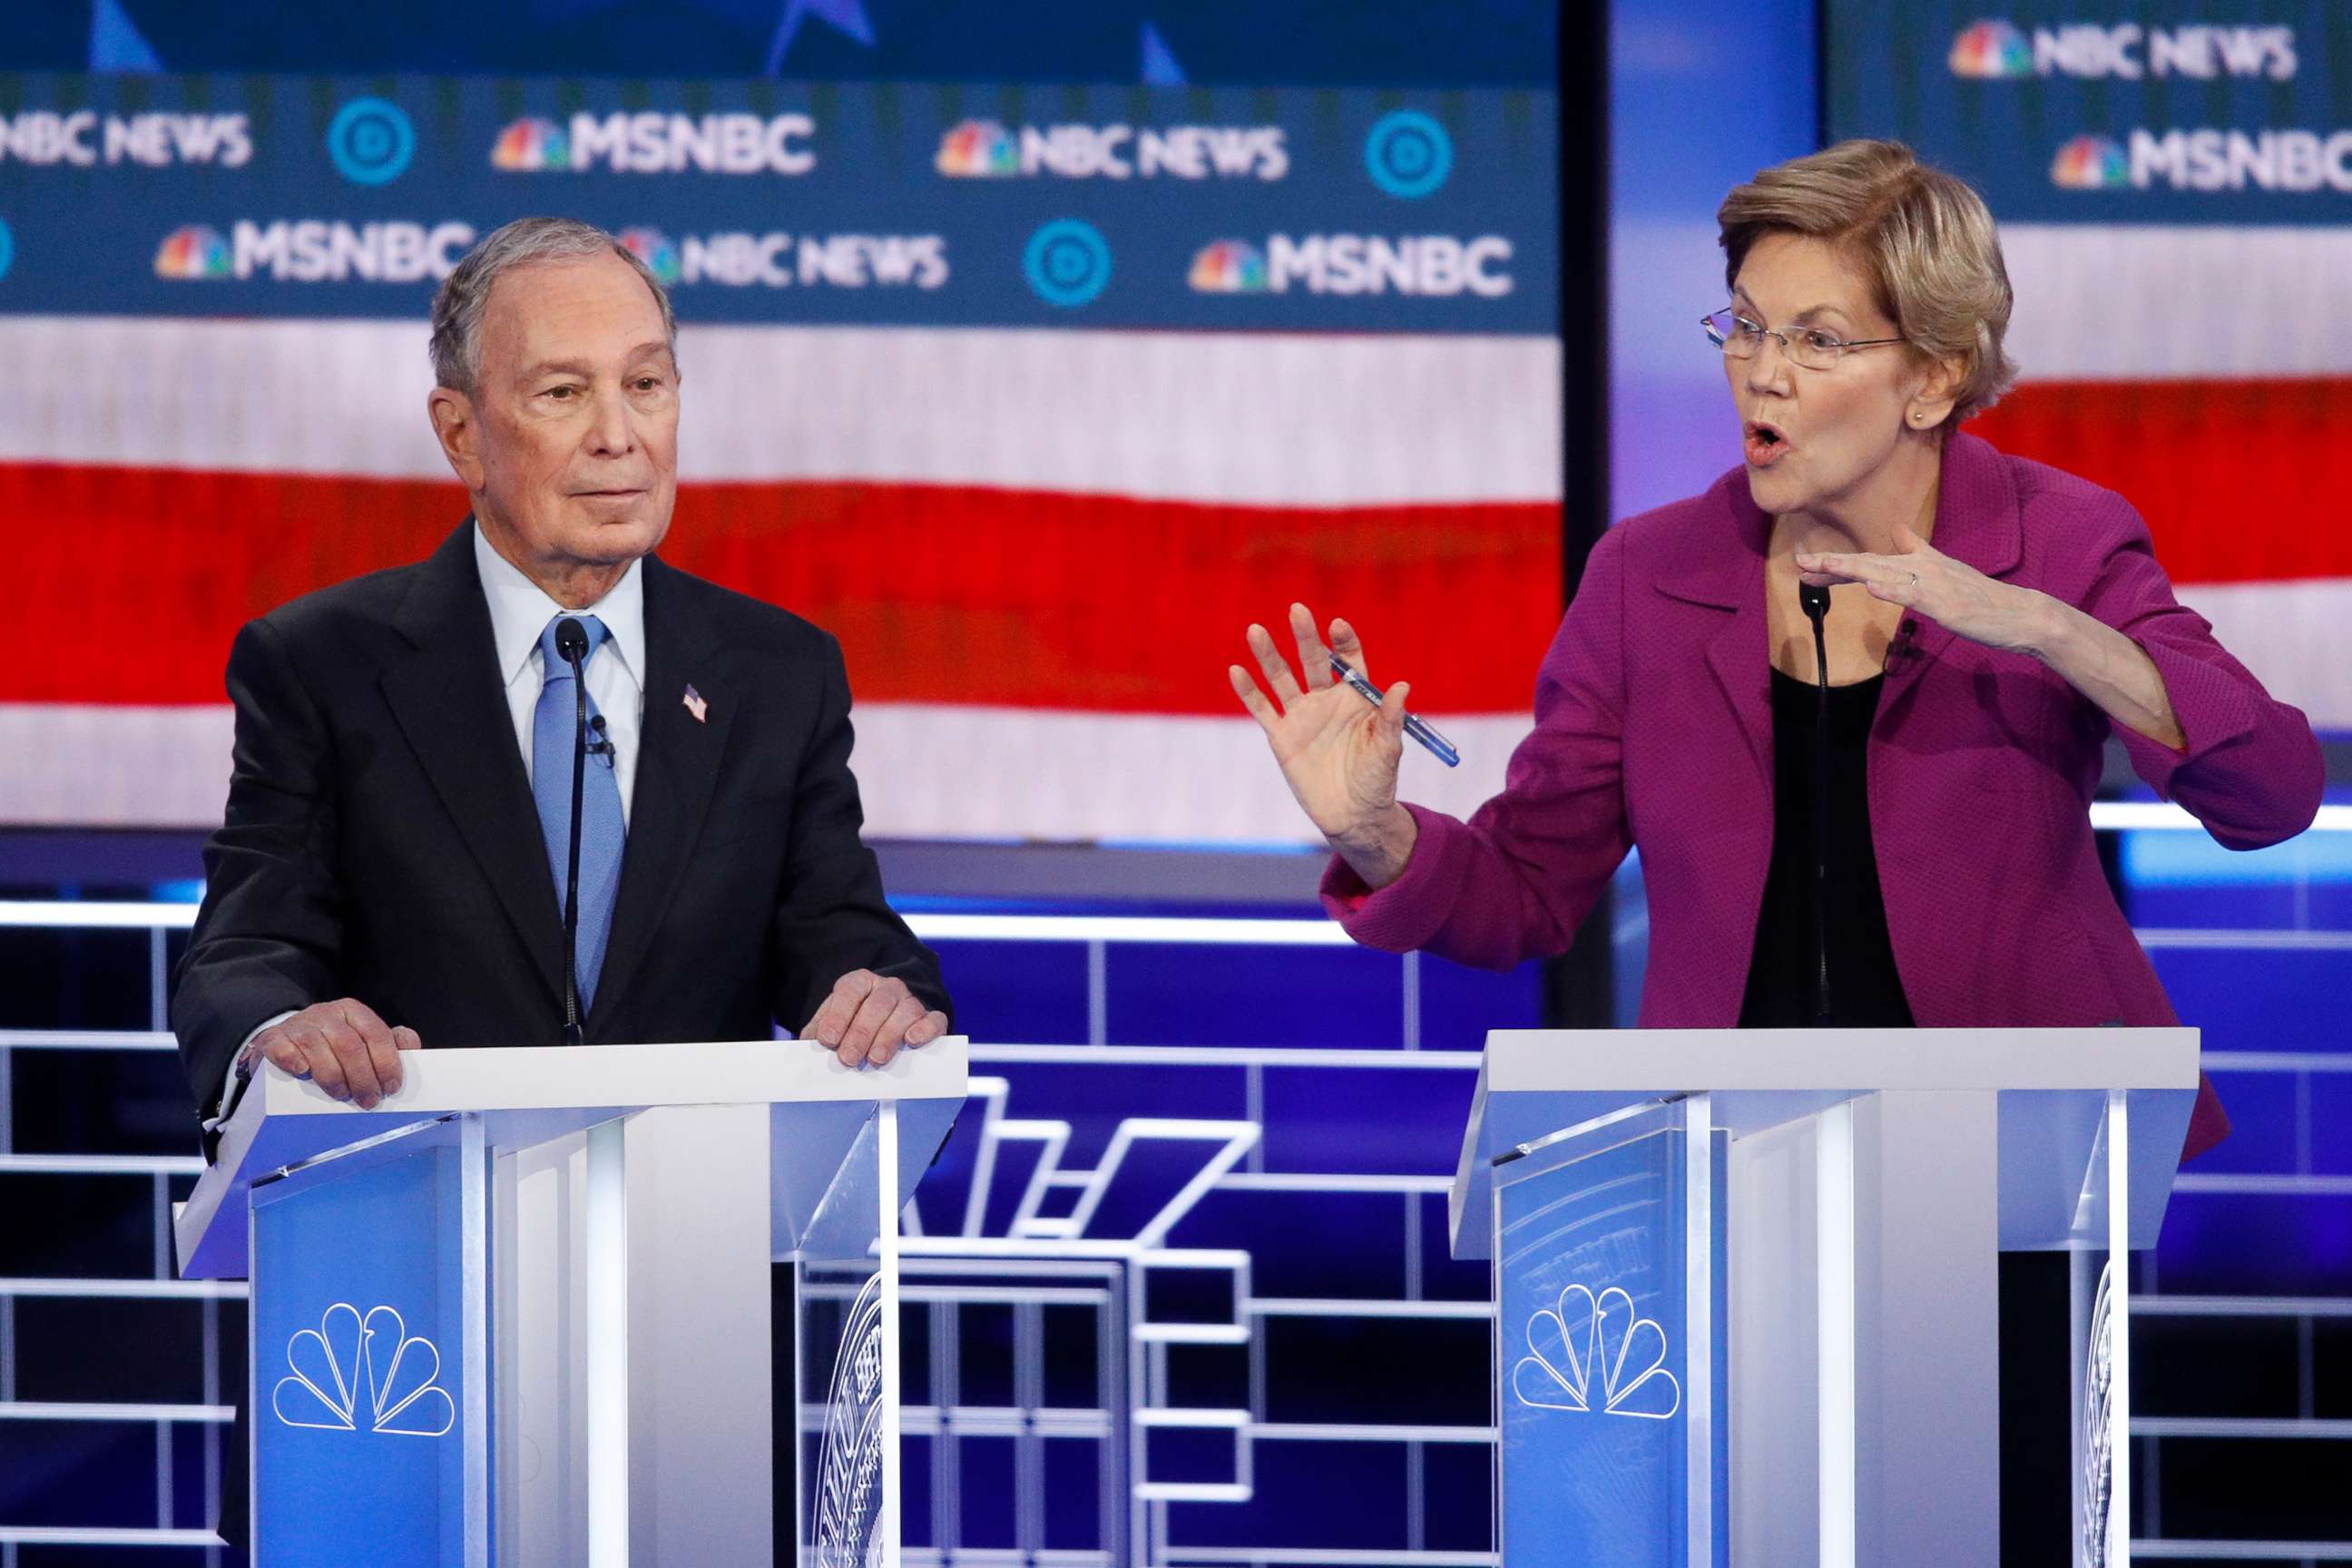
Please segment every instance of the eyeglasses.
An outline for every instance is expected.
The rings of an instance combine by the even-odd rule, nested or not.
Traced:
[[[1834,368],[1844,354],[1851,351],[1906,341],[1898,337],[1848,342],[1821,328],[1796,328],[1785,332],[1766,328],[1728,307],[1700,319],[1709,341],[1728,358],[1744,361],[1757,356],[1766,337],[1779,340],[1785,356],[1800,366],[1822,372]]]

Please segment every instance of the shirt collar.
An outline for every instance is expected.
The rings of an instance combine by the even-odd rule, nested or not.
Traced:
[[[501,682],[509,685],[524,671],[550,620],[566,611],[489,544],[478,521],[474,527],[475,559],[490,617]],[[642,689],[644,592],[640,560],[632,563],[622,577],[602,599],[576,614],[596,616],[607,631],[604,647],[615,656],[635,682]]]

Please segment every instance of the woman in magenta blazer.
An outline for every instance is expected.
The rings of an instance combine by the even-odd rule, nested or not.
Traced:
[[[1465,822],[1395,799],[1405,686],[1377,711],[1331,680],[1312,615],[1292,606],[1304,689],[1264,627],[1247,637],[1272,699],[1240,665],[1230,671],[1237,695],[1264,727],[1297,800],[1337,852],[1323,891],[1331,913],[1362,943],[1497,968],[1561,952],[1630,847],[1640,847],[1652,924],[1642,1026],[1874,1025],[1954,1026],[2165,1025],[2176,1016],[2103,876],[2086,812],[2111,730],[2143,778],[2236,849],[2275,844],[2310,825],[2321,797],[2322,758],[2305,716],[2273,699],[2172,594],[2140,518],[2120,495],[1998,450],[1958,427],[2015,377],[2001,343],[2012,300],[1990,216],[1974,191],[1889,142],[1849,142],[1773,169],[1733,191],[1718,213],[1730,301],[1705,323],[1720,348],[1745,460],[1701,495],[1631,519],[1602,536],[1538,677],[1534,731],[1511,759],[1505,790]],[[2189,1140],[2194,1152],[2227,1130],[2208,1089]],[[1346,621],[1330,623],[1331,647],[1361,669],[1364,647]],[[1830,608],[1817,634],[1800,601],[1803,586],[1825,588]]]

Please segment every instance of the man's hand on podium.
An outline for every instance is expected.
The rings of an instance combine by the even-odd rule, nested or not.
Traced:
[[[862,968],[843,975],[800,1035],[801,1039],[820,1041],[834,1051],[845,1067],[887,1065],[902,1046],[918,1047],[946,1033],[949,1022],[944,1013],[929,1009],[901,980],[879,976]]]
[[[257,1034],[247,1048],[249,1058],[264,1058],[293,1076],[310,1079],[333,1100],[353,1101],[370,1110],[401,1088],[404,1077],[399,1052],[421,1048],[421,1039],[414,1028],[387,1026],[373,1010],[356,999],[347,998],[309,1006]]]

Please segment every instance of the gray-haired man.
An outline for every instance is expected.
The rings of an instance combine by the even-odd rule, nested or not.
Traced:
[[[260,1057],[367,1106],[398,1093],[404,1048],[763,1037],[777,1021],[835,1049],[845,1062],[880,1061],[947,1031],[949,1003],[934,959],[886,904],[850,773],[849,688],[836,641],[795,616],[671,569],[655,556],[675,506],[680,382],[671,308],[658,281],[609,234],[569,220],[533,217],[494,232],[447,279],[434,305],[432,424],[473,512],[429,558],[300,597],[241,629],[226,673],[236,716],[235,769],[225,824],[206,847],[207,895],[174,984],[172,1014],[200,1120],[223,1115],[242,1075]],[[567,953],[564,914],[579,690],[586,689],[593,750],[583,774],[576,945]],[[582,626],[588,651],[576,668],[557,638],[565,619]]]

